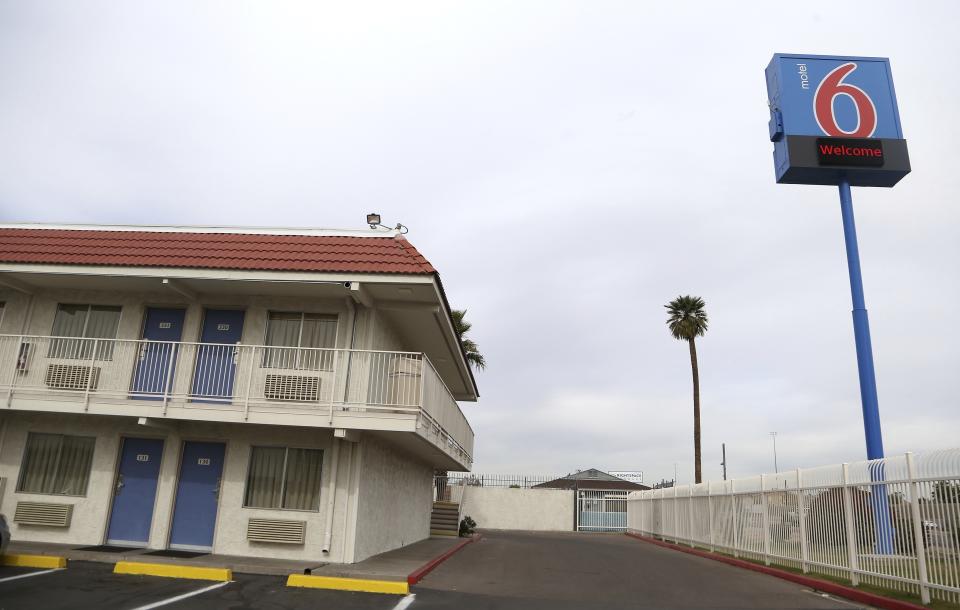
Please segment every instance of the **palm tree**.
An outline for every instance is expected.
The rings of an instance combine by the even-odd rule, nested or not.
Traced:
[[[451,313],[455,331],[459,339],[467,361],[469,365],[476,369],[484,369],[486,364],[484,356],[479,352],[477,344],[466,336],[473,325],[465,320],[466,310],[452,310]]]
[[[695,462],[695,483],[701,483],[701,450],[699,377],[695,338],[704,335],[708,326],[708,320],[705,308],[705,303],[702,298],[687,295],[678,297],[665,306],[669,314],[667,324],[672,336],[678,340],[684,340],[688,342],[690,353],[693,382],[694,406],[694,440]]]

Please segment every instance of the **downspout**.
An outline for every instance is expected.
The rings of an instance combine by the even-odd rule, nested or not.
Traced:
[[[354,493],[353,488],[354,472],[356,469],[356,462],[354,454],[357,450],[357,443],[349,443],[349,452],[347,474],[348,478],[347,481],[348,490],[345,505],[345,512],[342,531],[343,549],[341,556],[341,561],[345,563],[347,559],[346,555],[348,548],[347,540],[348,542],[349,533],[351,506],[351,499]]]
[[[4,416],[0,422],[0,461],[2,461],[3,451],[5,443],[5,439],[7,428],[7,423],[8,417]],[[0,505],[2,505],[3,496],[5,495],[5,484],[0,486]]]
[[[322,552],[329,554],[331,545],[335,500],[339,462],[340,440],[334,437],[333,440],[333,451],[331,468],[330,489],[328,494],[325,533]]]
[[[351,326],[349,346],[349,351],[347,352],[345,377],[343,397],[343,403],[346,404],[349,396],[349,388],[351,372],[351,368],[352,352],[355,348],[356,341],[357,313],[357,308],[352,298],[347,297],[346,302],[350,312],[351,320],[350,324]]]

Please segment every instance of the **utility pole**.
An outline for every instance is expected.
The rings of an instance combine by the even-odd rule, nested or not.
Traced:
[[[773,451],[774,459],[775,473],[778,473],[777,453],[776,446],[776,440],[777,432],[773,431],[769,433],[773,440]]]
[[[722,443],[722,460],[721,464],[723,468],[723,480],[726,481],[727,479],[727,465],[725,449],[725,443]]]

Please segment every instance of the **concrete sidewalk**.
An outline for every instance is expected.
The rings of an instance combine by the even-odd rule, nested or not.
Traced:
[[[175,564],[202,567],[217,567],[230,569],[236,573],[284,576],[295,573],[353,578],[406,581],[407,576],[425,563],[459,543],[463,539],[452,537],[433,537],[389,552],[374,556],[356,564],[340,564],[317,561],[303,561],[209,554],[191,558],[168,557],[145,554],[157,549],[133,549],[109,552],[85,550],[74,545],[11,541],[6,554],[61,556],[73,561],[87,561],[112,564],[122,561]]]
[[[374,556],[355,564],[327,564],[311,571],[311,575],[396,581],[406,581],[408,575],[436,557],[452,548],[465,539],[455,537],[437,536],[398,549]]]

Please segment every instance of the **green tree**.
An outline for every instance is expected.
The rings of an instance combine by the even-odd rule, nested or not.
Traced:
[[[708,320],[705,308],[705,303],[702,298],[687,295],[678,297],[665,306],[668,311],[667,325],[672,336],[678,340],[683,340],[688,342],[690,354],[693,380],[694,415],[694,433],[695,483],[701,483],[701,444],[700,421],[700,398],[699,377],[695,338],[704,335],[708,326]]]
[[[466,321],[465,317],[467,312],[466,310],[452,310],[451,313],[455,331],[459,339],[467,361],[469,365],[475,369],[484,369],[486,365],[485,358],[479,351],[477,344],[466,336],[472,327],[472,324]]]

